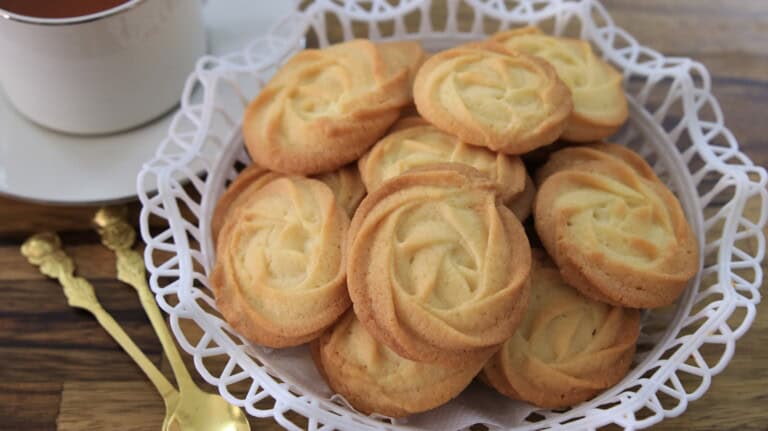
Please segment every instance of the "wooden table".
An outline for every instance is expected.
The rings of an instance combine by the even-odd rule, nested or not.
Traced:
[[[17,253],[20,245],[29,234],[46,228],[61,231],[66,248],[75,258],[81,275],[92,280],[102,301],[151,359],[169,375],[169,366],[132,290],[115,280],[114,259],[90,229],[89,220],[96,208],[43,206],[0,198],[0,430],[82,430],[101,429],[124,430],[157,430],[164,412],[159,398],[134,365],[88,314],[69,309],[57,284],[43,277]],[[759,165],[768,165],[768,149],[765,144],[768,131],[768,4],[765,0],[686,0],[666,1],[604,0],[617,22],[643,43],[671,55],[689,56],[704,62],[713,74],[714,92],[723,107],[728,124],[746,153]],[[658,429],[725,430],[768,430],[768,300],[760,304],[753,328],[738,342],[734,359],[702,399],[691,404],[684,416],[663,422]],[[254,430],[275,430],[280,428],[270,420],[252,420]]]

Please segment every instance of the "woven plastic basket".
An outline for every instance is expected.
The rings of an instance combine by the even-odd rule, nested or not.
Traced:
[[[629,34],[616,26],[600,2],[588,0],[447,0],[437,12],[433,0],[317,0],[304,10],[284,19],[268,36],[229,56],[201,58],[182,95],[182,107],[154,159],[147,163],[137,179],[142,204],[141,233],[147,245],[145,253],[152,288],[161,307],[169,314],[172,330],[182,347],[193,356],[197,371],[227,399],[257,417],[271,417],[288,429],[333,430],[438,428],[463,429],[478,421],[493,429],[591,429],[612,423],[628,429],[646,428],[668,416],[679,415],[708,389],[712,376],[723,370],[733,354],[735,341],[751,326],[760,297],[765,240],[762,230],[768,213],[765,170],[756,166],[740,151],[732,134],[724,125],[721,111],[711,92],[709,72],[700,64],[687,58],[670,58],[641,45]],[[428,50],[443,49],[502,29],[537,24],[551,33],[573,35],[589,40],[607,60],[623,71],[632,115],[626,127],[613,139],[640,152],[678,196],[703,247],[701,272],[674,306],[645,313],[637,358],[627,378],[594,399],[564,412],[538,409],[494,395],[481,386],[471,386],[467,394],[438,411],[397,421],[355,413],[340,397],[333,395],[308,366],[308,350],[301,348],[273,351],[243,341],[217,314],[207,278],[214,259],[209,227],[213,207],[226,185],[249,162],[238,129],[245,104],[255,96],[279,64],[310,40],[322,46],[360,36],[376,40],[405,39],[420,40]]]

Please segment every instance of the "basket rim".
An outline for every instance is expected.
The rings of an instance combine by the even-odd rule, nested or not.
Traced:
[[[212,68],[210,64],[236,57],[239,52],[223,58],[205,57],[200,60],[195,70],[190,76],[182,98],[182,107],[170,130],[174,130],[175,125],[184,115],[184,111],[194,111],[200,120],[195,135],[196,147],[191,147],[188,152],[171,158],[163,152],[167,145],[167,140],[159,148],[154,159],[145,164],[137,180],[142,209],[140,219],[142,237],[147,245],[144,257],[151,276],[150,283],[159,304],[171,317],[172,330],[183,349],[194,356],[197,370],[210,383],[216,385],[225,398],[237,405],[243,406],[243,401],[230,394],[222,380],[210,374],[201,363],[200,350],[187,341],[178,323],[179,318],[192,319],[205,333],[209,340],[227,348],[222,350],[239,364],[253,362],[252,352],[235,345],[219,328],[214,328],[208,318],[213,317],[197,303],[201,296],[177,292],[179,303],[171,307],[164,297],[167,292],[158,284],[157,278],[163,275],[162,266],[155,266],[152,253],[158,238],[149,231],[149,217],[157,205],[162,203],[164,215],[169,224],[168,234],[175,244],[175,263],[180,269],[179,282],[193,283],[188,273],[185,280],[183,267],[192,269],[193,259],[187,231],[189,223],[185,223],[170,183],[174,181],[171,174],[175,169],[187,169],[196,149],[201,145],[211,121],[211,103],[207,93],[199,104],[192,104],[192,89],[196,83],[203,83],[206,89],[213,87],[216,80],[226,76],[229,71]],[[708,389],[711,376],[721,372],[733,354],[733,344],[750,326],[755,314],[755,305],[759,300],[759,293],[755,301],[738,305],[746,308],[746,316],[737,330],[731,333],[721,360],[713,368],[704,363],[709,372],[700,387],[690,394],[683,390],[685,397],[678,407],[669,411],[661,407],[661,414],[638,420],[633,414],[646,406],[653,394],[658,392],[666,379],[655,386],[642,384],[639,395],[616,406],[621,407],[616,416],[607,421],[587,422],[589,411],[584,411],[583,417],[573,422],[591,428],[612,422],[630,428],[651,426],[666,417],[680,415],[689,401],[697,399]],[[768,194],[765,189],[767,175],[764,169],[756,166],[736,147],[736,157],[745,162],[744,165],[730,165],[715,156],[709,161],[718,173],[739,178],[735,185],[733,201],[741,200],[741,211],[750,192],[760,193],[764,201],[758,228],[763,228],[768,210]],[[327,11],[322,7],[335,8],[337,12],[344,12],[343,7],[334,1],[316,1],[306,10],[289,15],[277,24],[265,41],[283,52],[275,57],[275,63],[289,54],[300,44],[314,14]],[[272,376],[273,372],[266,367],[259,365],[260,374],[250,376],[268,395],[275,399],[275,409],[286,399],[291,400],[290,406],[281,406],[308,417],[319,404],[328,415],[321,422],[340,420],[334,411],[343,407],[326,400],[312,400],[306,395],[296,395],[290,385],[277,385]],[[695,70],[699,75],[703,86],[714,103],[715,117],[723,119],[716,99],[711,94],[711,86],[709,74],[704,66],[690,59],[677,57],[665,57],[657,52],[637,45],[680,67]],[[597,8],[614,32],[636,42],[627,32],[616,26],[598,0],[581,0],[565,3],[559,0],[545,2],[553,8]],[[150,197],[143,185],[153,175],[160,177],[156,194]],[[684,363],[668,360],[663,364],[667,377],[681,370]],[[681,351],[696,353],[707,341],[703,337],[685,348],[674,353],[687,358]],[[382,426],[381,422],[363,416],[348,426]],[[710,326],[717,327],[732,314],[736,305],[720,313]],[[737,219],[743,212],[736,211],[726,217],[726,227],[736,229]],[[709,146],[702,134],[690,137],[694,147]],[[718,275],[731,261],[722,252],[718,257]],[[296,428],[281,414],[272,416],[284,427]],[[602,39],[595,43],[601,51],[615,50]],[[683,101],[686,112],[696,112],[695,101]],[[520,429],[538,428],[549,423],[558,424],[547,420]],[[407,4],[411,10],[428,1],[414,0]],[[683,85],[694,88],[694,78],[686,71],[688,79]],[[487,5],[479,0],[464,0],[475,7]],[[240,138],[235,126],[228,142]],[[762,261],[765,237],[756,257]],[[255,43],[243,49],[244,54],[259,44]],[[385,428],[410,429],[398,424]],[[200,220],[207,220],[211,214],[203,214]],[[203,195],[201,200],[212,199],[211,195]],[[753,181],[749,174],[757,175],[759,180]],[[260,415],[260,411],[248,410],[251,414]],[[196,209],[212,207],[204,203]],[[631,414],[631,420],[619,414]],[[723,127],[723,132],[731,136],[727,128]],[[761,274],[756,274],[760,283]],[[701,270],[696,283],[701,278]]]

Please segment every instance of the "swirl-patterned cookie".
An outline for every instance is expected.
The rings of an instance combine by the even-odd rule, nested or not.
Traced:
[[[348,217],[338,205],[331,190],[320,181],[299,177],[279,177],[258,189],[233,211],[229,212],[219,237],[216,260],[210,279],[218,310],[237,332],[255,343],[271,347],[286,347],[300,344],[315,338],[335,321],[350,305],[345,283],[345,243],[349,222]]]
[[[624,123],[628,117],[628,106],[622,83],[623,77],[619,72],[596,55],[588,41],[544,35],[537,27],[528,27],[499,33],[490,39],[501,44],[508,49],[537,56],[549,62],[556,70],[558,75],[571,91],[573,102],[573,111],[563,134],[563,139],[580,142],[588,142],[605,138],[615,133]]]
[[[572,110],[570,91],[558,77],[554,69],[546,62],[534,56],[510,51],[498,43],[464,45],[438,53],[428,59],[418,71],[414,85],[414,99],[419,113],[427,120],[439,128],[455,135],[467,143],[510,154],[522,154],[553,142],[562,134]]]
[[[318,175],[314,177],[328,185],[334,194],[339,205],[343,208],[350,218],[353,216],[356,209],[366,193],[366,189],[363,183],[356,165],[352,164],[332,172]]]
[[[385,56],[372,42],[365,40],[354,40],[322,49],[304,50],[294,56],[281,68],[247,108],[243,120],[243,135],[248,152],[256,163],[276,172],[299,174],[313,174],[332,171],[359,158],[387,129],[398,118],[400,109],[411,102],[410,70],[403,57]]]
[[[403,357],[420,362],[432,362],[454,367],[474,362],[494,351],[513,333],[523,314],[527,298],[527,281],[531,262],[529,243],[523,228],[512,212],[499,203],[496,184],[475,169],[461,164],[438,164],[416,168],[386,182],[363,200],[351,223],[348,260],[348,285],[355,311],[362,323],[375,338]]]
[[[600,144],[586,147],[566,148],[555,153],[537,176],[541,180],[534,208],[535,225],[542,243],[559,267],[565,280],[589,297],[612,304],[638,308],[651,308],[670,304],[678,297],[698,271],[699,259],[698,242],[676,197],[652,172],[651,168],[639,157],[616,145]]]
[[[465,144],[456,137],[437,128],[417,117],[400,119],[393,127],[393,131],[375,144],[357,163],[366,189],[375,190],[386,181],[415,167],[436,163],[461,163],[471,166],[487,176],[498,185],[501,198],[505,202],[522,193],[525,185],[525,168],[519,157],[496,153],[484,148]]]
[[[568,146],[551,153],[545,163],[536,170],[535,177],[536,183],[540,184],[548,177],[556,172],[590,162],[599,161],[615,162],[620,161],[630,166],[639,176],[652,181],[660,181],[653,170],[642,157],[633,151],[621,145],[604,142],[596,142],[586,145]]]
[[[482,368],[485,360],[470,361],[458,369],[437,365],[411,361],[400,356],[373,338],[360,323],[353,312],[349,312],[335,326],[310,344],[314,362],[328,384],[335,392],[343,396],[356,409],[366,414],[376,413],[392,417],[400,417],[432,409],[447,402],[456,396],[469,384]]]
[[[589,399],[622,379],[628,371],[632,361],[640,328],[640,314],[638,310],[613,306],[586,298],[563,281],[558,270],[543,252],[534,250],[531,277],[531,287],[529,305],[522,323],[516,332],[488,362],[483,369],[483,380],[506,396],[547,408],[569,407]]]
[[[227,188],[217,202],[211,221],[211,231],[214,244],[217,243],[219,234],[224,224],[227,215],[232,208],[235,208],[247,198],[253,191],[258,189],[278,176],[278,174],[272,173],[254,164],[251,164],[241,172]]]
[[[236,208],[242,203],[246,201],[253,192],[281,175],[252,164],[242,171],[227,188],[218,201],[212,217],[211,226],[212,236],[214,244],[217,242],[218,236],[228,213]],[[336,198],[338,204],[343,208],[350,218],[366,193],[366,190],[355,165],[348,165],[338,170],[315,176],[314,178],[323,182],[330,188]]]

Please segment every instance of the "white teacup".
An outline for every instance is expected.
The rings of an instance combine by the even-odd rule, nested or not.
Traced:
[[[57,131],[80,134],[94,134],[115,132],[138,126],[166,112],[177,103],[186,79],[197,59],[205,50],[205,35],[202,20],[201,0],[129,0],[119,6],[89,15],[70,18],[50,19],[31,17],[0,10],[0,82],[8,98],[19,111],[34,122]]]

